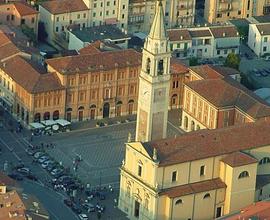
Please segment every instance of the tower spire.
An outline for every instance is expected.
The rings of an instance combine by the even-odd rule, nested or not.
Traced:
[[[166,33],[164,23],[164,14],[162,0],[158,0],[155,16],[151,27],[150,32],[148,37],[154,39],[159,39],[161,40],[166,39]]]

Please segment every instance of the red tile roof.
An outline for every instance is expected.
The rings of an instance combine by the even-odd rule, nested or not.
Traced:
[[[193,81],[186,83],[186,86],[190,88],[198,94],[203,97],[215,106],[219,108],[232,107],[236,107],[255,119],[261,118],[263,117],[270,116],[270,106],[263,100],[236,81],[230,78],[226,78],[222,79],[210,79]]]
[[[171,57],[171,61],[170,68],[171,74],[177,74],[182,73],[184,74],[189,72],[189,71],[188,67],[184,65],[181,61],[178,60],[180,59],[172,58]]]
[[[83,0],[55,0],[51,1],[48,1],[41,3],[41,6],[47,10],[52,14],[61,14],[69,12],[73,12],[82,11],[88,10],[88,8],[85,4]]]
[[[217,179],[213,179],[199,182],[182,185],[166,189],[159,194],[161,195],[165,195],[169,197],[170,198],[174,198],[197,193],[206,192],[217,189],[226,188],[226,184],[219,178],[215,178]]]
[[[190,32],[188,33],[192,36],[190,37],[210,37],[212,36],[211,32],[207,29],[192,29],[188,31]]]
[[[223,38],[238,37],[239,35],[239,34],[236,27],[234,26],[221,26],[219,27],[210,27],[210,30],[211,32],[215,38]]]
[[[57,71],[62,74],[75,74],[79,72],[81,73],[85,73],[103,70],[110,70],[116,68],[116,67],[121,68],[129,66],[141,66],[141,54],[132,49],[122,50],[92,54],[80,55],[74,56],[62,57],[51,59],[46,60],[46,63],[51,66]]]
[[[234,152],[241,151],[263,146],[270,145],[270,123],[266,121],[258,121],[253,123],[246,123],[241,125],[211,130],[202,130],[194,132],[190,132],[174,138],[170,138],[142,143],[151,158],[155,147],[158,153],[159,166],[164,166],[202,159],[216,156],[229,154]]]
[[[191,36],[190,35],[188,30],[186,29],[172,29],[167,31],[168,35],[170,41],[183,41],[192,40]]]
[[[246,207],[240,210],[240,212],[235,214],[231,214],[228,216],[221,217],[220,219],[233,220],[240,220],[251,219],[266,220],[270,219],[270,201],[261,201]]]
[[[0,68],[7,74],[17,83],[27,91],[30,93],[36,93],[63,89],[63,87],[60,83],[57,77],[52,73],[50,73],[42,74],[35,69],[31,64],[21,57],[17,55],[17,56],[10,58],[4,62],[0,63]]]
[[[37,14],[40,12],[37,11],[29,5],[25,3],[20,2],[16,2],[15,4],[14,2],[14,6],[20,15],[23,16]]]
[[[245,153],[241,152],[235,152],[228,155],[222,159],[220,160],[232,167],[237,167],[246,165],[250,164],[257,163],[257,159]]]
[[[216,79],[223,78],[223,75],[219,72],[221,71],[216,71],[212,66],[208,65],[199,65],[201,66],[196,66],[190,67],[191,70],[200,76],[204,79]]]

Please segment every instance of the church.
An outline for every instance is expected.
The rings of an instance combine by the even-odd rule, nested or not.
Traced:
[[[120,169],[120,190],[118,207],[127,214],[129,219],[152,220],[199,220],[214,219],[236,211],[257,201],[269,198],[270,194],[270,186],[269,182],[270,172],[270,129],[269,122],[264,120],[212,130],[204,129],[191,132],[172,138],[167,138],[168,98],[170,75],[169,65],[171,55],[164,25],[164,14],[162,2],[158,1],[158,5],[150,32],[144,44],[141,73],[139,79],[139,91],[136,132],[135,141],[126,143],[126,149],[125,158]]]

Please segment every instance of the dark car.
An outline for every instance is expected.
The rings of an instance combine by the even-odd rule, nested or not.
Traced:
[[[64,204],[68,206],[69,207],[73,206],[72,205],[72,201],[69,199],[64,199]]]
[[[25,167],[23,166],[26,166],[22,163],[20,163],[13,168],[15,170]]]
[[[29,180],[38,181],[38,179],[35,175],[31,174],[29,174],[25,177],[28,178]]]
[[[23,180],[23,176],[19,174],[15,173],[12,173],[8,175],[9,177],[13,179],[18,181],[22,181]]]
[[[106,193],[104,192],[99,192],[99,190],[96,194],[97,197],[101,200],[105,200],[106,198]]]
[[[79,205],[78,205],[74,203],[71,205],[71,209],[77,214],[81,214],[82,212],[82,211]]]

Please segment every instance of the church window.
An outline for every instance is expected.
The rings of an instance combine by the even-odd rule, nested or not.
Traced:
[[[172,173],[172,177],[171,181],[174,182],[177,180],[177,171],[173,171]]]
[[[238,179],[245,178],[245,177],[249,177],[249,175],[248,171],[244,171],[239,174]]]
[[[140,165],[138,165],[138,176],[142,177],[140,176],[142,176],[142,166]]]
[[[183,203],[182,199],[178,199],[175,203],[175,205],[179,205]]]
[[[200,167],[200,176],[204,176],[205,174],[205,166],[204,165]]]
[[[164,71],[164,64],[163,60],[159,60],[158,65],[158,75],[163,75]]]
[[[146,70],[149,75],[150,73],[150,68],[151,62],[150,58],[147,58]]]
[[[208,193],[206,193],[203,198],[203,199],[210,198],[210,194]]]
[[[263,158],[259,161],[259,165],[270,163],[270,158],[269,157],[265,157]]]

